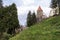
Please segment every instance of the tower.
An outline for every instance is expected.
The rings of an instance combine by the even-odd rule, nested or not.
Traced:
[[[43,12],[43,11],[40,6],[39,6],[37,10],[37,22],[41,21],[42,20]]]

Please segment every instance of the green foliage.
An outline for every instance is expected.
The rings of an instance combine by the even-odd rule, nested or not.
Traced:
[[[32,24],[32,19],[31,12],[30,10],[27,16],[27,25],[29,28]]]
[[[15,34],[15,29],[19,27],[19,23],[17,13],[17,9],[15,4],[13,2],[13,4],[9,6],[8,13],[10,16],[8,20],[8,24],[7,27],[8,25],[8,29],[7,33],[11,34]]]
[[[29,27],[33,25],[37,22],[35,12],[32,14],[30,10],[27,17],[27,26]]]
[[[58,3],[59,8],[60,6],[60,0],[51,0],[51,4],[50,7],[52,8],[56,8]]]
[[[2,3],[3,5],[2,0],[0,0],[0,40],[8,40],[10,37],[10,33],[12,35],[13,34],[14,36],[15,32],[15,29],[19,27],[19,23],[17,13],[17,9],[15,4],[14,3],[11,5],[7,7],[3,7]],[[5,34],[3,33],[6,32]]]
[[[33,12],[32,17],[32,24],[35,25],[33,24],[37,23],[37,19],[35,13],[36,12]]]
[[[14,35],[15,33],[15,29],[19,27],[19,23],[17,13],[17,9],[15,4],[13,2],[13,4],[7,7],[0,8],[0,38],[4,39],[5,40],[6,34],[3,38],[4,33],[3,35],[4,32],[8,33],[7,36],[9,36],[8,34]],[[7,38],[8,38],[9,37],[7,37]],[[7,39],[6,38],[6,40],[7,40]]]
[[[59,11],[59,15],[60,13],[60,0],[51,0],[51,4],[50,7],[52,8],[56,8],[57,6],[58,3]]]
[[[19,33],[21,34],[18,34],[15,36],[9,39],[10,40],[60,40],[60,18],[59,20],[60,16],[55,16],[44,20],[41,22],[36,24],[25,30],[21,32]]]
[[[1,5],[3,5],[2,0],[0,0],[0,8],[4,7]]]
[[[5,33],[2,35],[2,38],[0,40],[7,40],[12,37],[12,35]]]
[[[50,7],[52,8],[56,8],[57,6],[57,0],[51,0],[51,4]]]

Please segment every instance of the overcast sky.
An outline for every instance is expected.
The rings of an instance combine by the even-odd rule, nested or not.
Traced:
[[[18,11],[17,9],[18,14],[18,18],[21,25],[25,25],[26,24],[26,20],[27,14],[29,11],[30,9],[32,12],[35,11],[35,13],[40,5],[42,9],[47,16],[49,15],[50,11],[50,6],[49,8],[51,0],[3,0],[3,1],[4,6],[8,5],[6,6],[13,4],[11,3],[15,3],[17,7]]]

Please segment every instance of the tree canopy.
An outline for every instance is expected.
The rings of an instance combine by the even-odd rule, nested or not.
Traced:
[[[2,0],[0,0],[0,8],[4,6],[3,5]]]
[[[36,16],[34,11],[32,14],[30,10],[27,16],[27,26],[29,27],[35,24],[37,21]]]

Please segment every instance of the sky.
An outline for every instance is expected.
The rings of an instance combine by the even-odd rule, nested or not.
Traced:
[[[50,5],[51,0],[3,0],[3,4],[4,6],[8,6],[12,4],[13,3],[15,3],[17,7],[18,18],[19,20],[20,25],[26,25],[26,21],[27,15],[30,9],[31,12],[35,11],[35,13],[40,5],[45,15],[49,16],[49,15],[51,8],[49,7]]]

